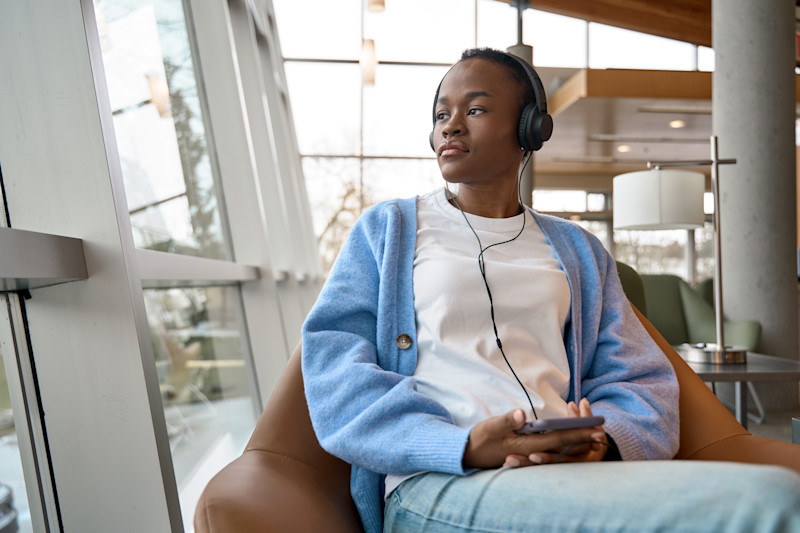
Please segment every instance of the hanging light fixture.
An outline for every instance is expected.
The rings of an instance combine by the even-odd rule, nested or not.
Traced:
[[[367,0],[367,7],[368,11],[373,12],[383,12],[385,9],[385,0]]]
[[[362,49],[359,62],[362,72],[362,83],[365,85],[375,85],[375,75],[377,63],[374,40],[372,39],[364,39],[362,43]]]

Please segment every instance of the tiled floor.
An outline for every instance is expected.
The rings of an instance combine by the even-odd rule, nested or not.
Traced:
[[[791,442],[791,422],[792,418],[800,418],[800,408],[788,411],[774,412],[766,414],[764,423],[758,424],[750,420],[748,424],[748,430],[754,435],[787,442]]]

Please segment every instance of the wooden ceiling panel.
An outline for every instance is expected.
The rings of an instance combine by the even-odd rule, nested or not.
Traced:
[[[649,34],[709,47],[712,47],[711,30],[711,0],[534,0],[530,0],[528,6],[535,9]],[[513,3],[509,0],[497,0],[506,3]]]
[[[597,189],[610,186],[610,176],[624,172],[644,169],[648,160],[703,159],[708,157],[708,137],[711,131],[711,73],[696,71],[664,71],[613,69],[584,69],[577,71],[556,90],[551,93],[548,108],[554,119],[554,132],[545,149],[538,153],[535,162],[537,172],[549,175],[561,175],[560,185],[565,186],[572,180],[564,175],[593,174]],[[669,127],[672,120],[683,120],[683,128]],[[542,80],[549,79],[550,69],[541,67]],[[626,145],[627,152],[618,151],[619,145]]]
[[[696,71],[662,71],[626,69],[572,69],[539,67],[538,71],[548,94],[548,110],[554,117],[554,132],[545,149],[537,153],[534,160],[537,176],[536,187],[583,188],[590,190],[610,190],[612,177],[622,172],[645,169],[647,161],[695,159],[707,159],[711,126],[712,73]],[[530,0],[527,7],[543,11],[710,47],[711,43],[711,0]],[[797,76],[796,93],[800,117],[800,75]],[[670,127],[672,120],[683,121],[680,128]],[[697,171],[708,172],[708,167],[698,167]],[[511,0],[496,0],[509,4]]]

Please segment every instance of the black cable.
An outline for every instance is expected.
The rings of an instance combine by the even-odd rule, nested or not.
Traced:
[[[518,179],[518,198],[520,206],[522,209],[523,221],[522,226],[518,233],[512,238],[507,240],[492,244],[484,248],[478,234],[472,226],[454,195],[449,190],[446,185],[447,195],[456,205],[476,239],[479,245],[480,252],[478,256],[479,269],[487,292],[490,306],[490,315],[496,342],[502,356],[512,374],[522,389],[530,405],[534,419],[538,421],[538,417],[530,396],[526,388],[517,375],[504,352],[497,328],[495,318],[493,303],[493,299],[486,275],[484,255],[485,251],[495,246],[508,243],[517,239],[523,232],[525,228],[527,215],[527,211],[521,200],[521,176],[532,156],[530,152],[522,167]]]

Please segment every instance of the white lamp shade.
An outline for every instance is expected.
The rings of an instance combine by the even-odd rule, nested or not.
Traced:
[[[627,173],[615,177],[613,181],[613,205],[614,225],[615,229],[647,230],[694,229],[704,226],[703,198],[705,189],[705,177],[701,173],[682,170],[658,169]]]

